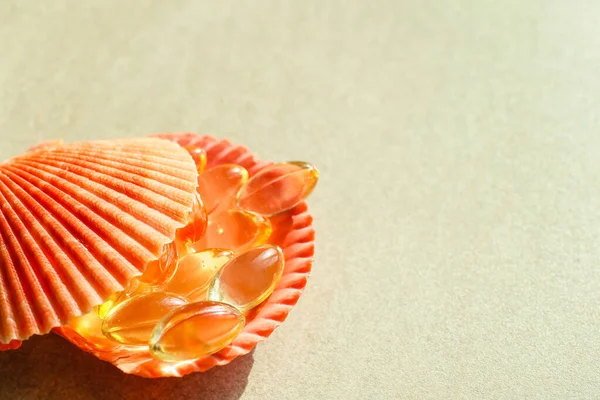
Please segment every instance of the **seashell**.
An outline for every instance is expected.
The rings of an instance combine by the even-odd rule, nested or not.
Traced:
[[[12,350],[20,348],[22,344],[22,341],[17,340],[13,340],[7,344],[0,344],[0,351]]]
[[[248,313],[244,329],[230,345],[211,355],[192,360],[168,362],[153,358],[147,348],[137,348],[113,343],[108,346],[95,344],[79,334],[69,325],[54,330],[80,348],[93,354],[100,359],[111,363],[126,373],[152,378],[161,377],[180,377],[189,373],[205,371],[213,367],[227,364],[236,358],[247,354],[260,342],[265,340],[284,321],[304,290],[311,270],[314,253],[314,231],[312,225],[312,218],[308,211],[306,202],[302,202],[294,208],[271,219],[274,235],[268,241],[282,248],[286,262],[282,276],[273,293],[260,305]],[[272,163],[259,160],[244,147],[232,145],[229,141],[190,133],[168,133],[155,136],[170,140],[190,149],[200,147],[204,149],[208,157],[207,168],[217,165],[231,163],[239,164],[246,168],[251,176]]]
[[[27,151],[34,151],[44,149],[48,149],[58,147],[64,145],[64,141],[61,139],[57,139],[55,140],[51,140],[42,142],[30,147]]]
[[[116,292],[121,291],[135,277],[141,275],[149,263],[158,259],[165,247],[172,243],[178,230],[188,224],[197,184],[197,171],[189,153],[176,144],[155,138],[143,138],[66,144],[52,142],[0,163],[0,343],[26,339],[35,334],[43,334],[89,312]]]

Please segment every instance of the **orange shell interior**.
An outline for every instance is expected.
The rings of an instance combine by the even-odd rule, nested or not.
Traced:
[[[266,339],[286,318],[292,307],[296,304],[306,285],[312,266],[314,251],[314,230],[312,226],[312,219],[305,202],[284,214],[272,218],[273,230],[269,243],[276,244],[282,248],[285,256],[285,268],[280,282],[270,297],[247,316],[247,322],[242,332],[231,345],[216,353],[203,358],[179,362],[165,362],[152,358],[147,349],[141,349],[134,352],[119,345],[99,348],[69,327],[54,328],[54,332],[62,336],[80,348],[94,355],[100,359],[111,363],[126,373],[150,378],[167,377],[180,377],[193,372],[203,372],[215,366],[223,366],[240,356],[246,355],[260,342]],[[208,156],[208,167],[226,163],[234,163],[244,166],[249,172],[251,176],[271,163],[259,160],[243,146],[236,146],[225,140],[218,140],[209,136],[203,136],[191,133],[158,134],[156,136],[173,141],[183,146],[198,146],[203,148]]]

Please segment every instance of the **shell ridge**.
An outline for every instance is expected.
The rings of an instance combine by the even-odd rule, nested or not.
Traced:
[[[10,206],[3,194],[2,188],[3,184],[1,179],[3,174],[2,167],[0,165],[0,229],[0,273],[2,277],[3,287],[3,291],[0,300],[2,303],[2,308],[8,310],[6,314],[10,314],[9,320],[2,327],[3,336],[0,339],[0,343],[9,343],[17,330],[21,330],[33,334],[38,328],[38,322],[32,309],[27,299],[27,295],[22,285],[17,269],[14,264],[14,259],[11,255],[11,251],[8,245],[13,237],[9,222],[6,218],[5,213]],[[19,315],[21,318],[17,319]]]
[[[115,200],[113,205],[114,211],[119,210],[131,215],[133,219],[151,227],[157,232],[165,236],[172,234],[182,223],[173,219],[169,216],[165,215],[143,203],[99,184],[79,176],[71,176],[71,180],[64,176],[59,168],[52,166],[45,165],[35,161],[31,161],[27,163],[19,163],[19,167],[27,170],[31,173],[43,179],[70,194],[84,204],[94,210],[99,206],[98,202],[92,204],[90,199],[84,201],[82,191],[85,191],[91,195],[93,199],[99,200],[104,197],[111,197]],[[108,213],[102,215],[110,220],[114,220],[115,214]]]
[[[138,223],[139,221],[132,216],[124,215],[119,208],[112,204],[104,202],[94,193],[82,191],[80,187],[73,184],[67,180],[27,166],[21,166],[20,171],[27,172],[44,183],[47,191],[58,191],[57,195],[61,197],[77,217],[91,229],[96,228],[100,236],[104,238],[116,232],[124,236],[127,230],[132,237],[140,239],[140,244],[145,244],[145,240],[157,239],[165,242],[168,238],[153,228]],[[162,248],[151,249],[143,247],[156,256]]]
[[[163,179],[172,178],[176,178],[181,181],[181,187],[185,187],[190,183],[185,178],[189,170],[189,162],[176,159],[168,159],[161,157],[141,153],[139,154],[134,154],[128,157],[126,165],[142,168]],[[122,152],[107,151],[95,152],[91,150],[83,150],[77,155],[89,159],[97,159],[105,161],[111,161],[115,162],[122,156]],[[62,155],[69,153],[66,150],[58,150],[54,153]],[[160,167],[160,171],[156,170]]]
[[[30,184],[24,180],[7,172],[7,174],[16,185],[12,190],[18,197],[33,218],[30,233],[42,251],[47,257],[50,253],[55,261],[50,263],[60,279],[55,284],[62,284],[63,290],[53,290],[59,303],[77,304],[78,310],[67,310],[68,313],[85,310],[89,307],[85,302],[85,291],[93,290],[94,301],[101,302],[99,294],[82,273],[76,261],[68,251],[72,246],[72,235],[65,233],[64,227],[37,202],[31,193],[24,189]],[[71,283],[71,290],[67,289],[63,282]],[[73,269],[69,264],[75,267]]]
[[[72,161],[73,165],[77,165],[83,168],[98,172],[108,176],[114,177],[128,183],[131,183],[143,189],[148,190],[177,202],[184,206],[187,204],[187,195],[190,191],[183,191],[180,187],[190,186],[189,182],[166,175],[163,176],[170,178],[164,182],[156,178],[159,173],[153,174],[150,168],[133,167],[127,163],[118,163],[110,161],[106,161],[94,156],[94,163],[90,162],[91,157],[78,155],[77,158],[70,156],[63,156],[55,152],[53,153],[61,157],[48,156],[41,159],[62,162]]]
[[[310,242],[304,243],[298,242],[300,243],[294,243],[287,247],[283,254],[289,257],[293,254],[297,258],[308,258],[310,254],[314,253],[314,246]]]
[[[180,151],[176,152],[172,151],[174,147],[171,142],[165,145],[165,141],[161,141],[158,143],[152,143],[152,146],[148,146],[148,144],[145,140],[143,143],[130,144],[120,148],[103,147],[101,151],[106,154],[115,153],[123,153],[125,149],[129,153],[133,151],[134,154],[137,153],[137,157],[144,157],[149,156],[178,163],[183,163],[180,165],[184,168],[188,168],[184,165],[188,163],[188,154]],[[97,146],[89,146],[88,148],[94,150],[98,150]],[[87,148],[82,148],[83,151],[87,151]]]
[[[188,167],[187,162],[176,161],[157,157],[153,157],[151,162],[147,157],[141,158],[130,157],[124,160],[121,153],[98,153],[90,151],[79,152],[75,155],[64,151],[57,151],[47,155],[56,160],[73,160],[77,161],[81,160],[86,161],[92,165],[98,165],[110,167],[117,171],[126,171],[134,175],[141,175],[145,177],[161,183],[166,184],[185,192],[191,183],[186,177],[195,170]],[[174,166],[172,162],[178,162]]]
[[[15,294],[20,297],[20,301],[16,303],[24,319],[22,322],[23,334],[27,337],[40,332],[43,328],[44,314],[47,320],[58,322],[59,318],[52,307],[43,285],[39,278],[29,266],[27,254],[21,243],[26,240],[21,240],[23,235],[23,228],[19,229],[19,222],[14,221],[19,218],[11,205],[15,202],[9,202],[6,192],[8,189],[4,183],[5,176],[3,173],[0,177],[0,195],[3,199],[3,207],[0,222],[0,227],[7,245],[10,250],[4,265],[9,267],[5,270],[11,274],[11,293]],[[19,238],[14,230],[20,231]],[[10,265],[5,264],[10,261]]]
[[[60,147],[72,147],[78,149],[90,148],[101,149],[106,149],[128,151],[131,149],[137,150],[141,149],[145,151],[152,150],[159,150],[173,157],[172,151],[168,149],[169,144],[165,145],[164,141],[159,138],[146,137],[128,137],[109,140],[92,140],[72,142],[64,144]]]
[[[6,253],[8,252],[2,232],[0,230],[0,316],[2,323],[0,323],[0,343],[9,343],[12,337],[15,336],[18,328],[18,323],[13,312],[15,300],[11,298],[11,292],[9,289],[9,282],[6,269],[10,267],[3,261],[7,259]]]
[[[145,137],[141,138],[129,138],[112,140],[110,145],[105,141],[79,142],[81,148],[85,148],[89,147],[106,149],[115,151],[119,150],[128,152],[150,154],[169,159],[188,162],[192,157],[176,143],[162,138],[152,137]],[[114,146],[114,143],[121,145],[119,146]],[[77,143],[72,144],[77,146]]]
[[[68,216],[75,218],[69,211],[35,184],[39,184],[35,177],[29,176],[27,180],[22,176],[9,170],[7,174],[25,190],[29,195],[36,202],[47,209],[53,211],[52,215],[46,212],[37,214],[38,220],[46,221],[45,226],[53,231],[49,233],[59,247],[61,242],[67,244],[65,253],[70,259],[80,275],[83,282],[74,283],[82,291],[86,285],[93,290],[95,295],[90,302],[101,303],[101,295],[122,289],[121,285],[110,273],[109,269],[96,268],[101,265],[93,252],[88,249],[94,246],[87,235],[82,235],[75,231],[73,225],[68,223]],[[86,310],[91,307],[89,299],[82,303],[78,301],[80,308]],[[34,210],[36,206],[34,202],[30,202],[29,209]],[[90,229],[83,221],[79,220],[84,228]],[[68,240],[69,235],[76,240]],[[49,221],[51,215],[57,216]],[[95,272],[92,266],[96,267]]]
[[[50,233],[44,225],[39,222],[39,213],[39,207],[30,202],[30,196],[6,173],[6,178],[3,182],[12,195],[14,210],[19,217],[16,221],[20,222],[27,233],[23,238],[27,245],[30,254],[27,258],[28,264],[21,267],[30,267],[36,275],[42,287],[48,295],[49,300],[55,310],[59,310],[59,319],[66,322],[68,314],[81,312],[77,302],[65,284],[67,275],[64,267],[65,255],[60,246],[52,246],[53,240]],[[49,253],[53,255],[53,260],[48,257]],[[52,223],[46,219],[45,223]]]
[[[75,201],[69,202],[70,196],[64,194],[60,194],[62,200],[70,204],[70,210],[75,213],[74,217],[78,219],[103,240],[94,241],[89,243],[88,246],[96,251],[93,254],[99,262],[106,268],[115,267],[114,270],[108,271],[119,284],[115,291],[123,290],[126,283],[134,277],[140,275],[148,262],[159,258],[146,249],[135,245],[138,244],[117,227],[98,217],[90,208],[78,206]],[[110,244],[104,240],[112,235],[116,236],[116,232],[120,232],[119,239]],[[140,266],[141,270],[135,267],[136,264]],[[92,226],[98,229],[93,231]],[[164,237],[164,241],[170,240]]]
[[[134,178],[134,182],[129,182],[123,179],[122,176],[114,176],[109,174],[106,169],[100,169],[96,170],[89,167],[89,163],[74,163],[46,158],[40,158],[36,157],[31,159],[32,163],[37,161],[40,165],[56,167],[57,171],[57,175],[67,177],[64,175],[76,175],[84,182],[89,184],[92,183],[99,187],[112,190],[149,209],[165,215],[181,215],[187,209],[185,205],[181,204],[176,206],[165,201],[163,195],[155,193],[145,187],[140,185],[140,177]],[[131,207],[131,202],[125,207]],[[193,199],[190,195],[190,204]],[[146,202],[139,201],[144,198]],[[131,184],[135,185],[135,191]]]
[[[98,146],[93,143],[88,146],[80,146],[78,150],[86,152],[90,149],[108,154],[122,153],[124,148],[129,154],[133,149],[133,154],[136,159],[142,159],[146,157],[150,157],[158,159],[164,159],[175,162],[180,163],[182,168],[189,168],[189,153],[178,144],[174,142],[162,139],[157,141],[156,138],[146,138],[135,143],[131,143],[125,146],[117,147],[102,145],[104,146]]]

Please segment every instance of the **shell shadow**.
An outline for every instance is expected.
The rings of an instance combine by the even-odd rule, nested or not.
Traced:
[[[244,392],[253,363],[253,352],[238,358],[226,366],[213,368],[205,373],[194,373],[181,378],[170,378],[148,379],[125,374],[110,364],[99,360],[93,356],[83,352],[60,337],[51,335],[33,337],[25,342],[19,350],[0,352],[0,399],[66,399],[70,400],[89,399],[185,399],[192,398],[228,400],[239,399]]]

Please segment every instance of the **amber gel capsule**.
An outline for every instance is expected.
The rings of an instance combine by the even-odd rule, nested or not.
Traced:
[[[207,290],[208,286],[220,268],[232,258],[234,254],[230,250],[219,248],[212,248],[188,255],[180,259],[178,265],[176,274],[170,281],[158,288],[161,291],[173,293],[186,297],[189,301],[194,301]]]
[[[146,283],[140,282],[138,278],[133,278],[125,289],[125,290],[114,295],[106,302],[101,305],[98,314],[103,320],[110,311],[110,310],[119,304],[130,298],[144,293],[148,293],[157,290],[157,287]],[[113,296],[116,296],[112,302]]]
[[[192,210],[189,216],[189,222],[185,227],[178,229],[176,236],[178,244],[185,243],[192,243],[198,241],[203,236],[206,229],[208,216],[202,199],[199,193],[195,193]]]
[[[153,329],[157,322],[168,313],[173,310],[188,303],[184,298],[173,294],[162,292],[151,292],[134,296],[120,303],[110,310],[104,319],[102,326],[102,332],[107,338],[120,343],[134,345],[142,345],[147,344]]]
[[[164,246],[161,257],[157,260],[149,263],[143,275],[142,275],[137,278],[141,282],[149,284],[158,284],[168,280],[173,276],[176,270],[178,255],[177,244],[174,242]]]
[[[222,349],[231,343],[239,334],[244,326],[245,318],[237,309],[227,304],[208,301],[203,301],[186,305],[172,312],[161,320],[156,326],[152,333],[150,341],[150,352],[155,358],[172,361],[194,359],[210,355]]]
[[[279,246],[265,245],[247,251],[238,255],[222,267],[209,287],[207,300],[224,302],[234,306],[243,312],[248,311],[266,299],[273,291],[280,279],[284,268],[284,256]]]
[[[253,247],[259,246],[267,242],[272,231],[271,223],[267,218],[255,213],[237,209],[218,212],[210,215],[207,229],[203,238],[199,241],[193,244],[194,249],[215,248],[225,248],[230,249],[235,252],[241,252]]]
[[[99,305],[94,307],[94,309],[96,313],[99,318],[103,319],[108,312],[113,306],[121,294],[121,292],[119,292],[111,295],[108,300],[103,303]]]
[[[148,284],[140,282],[137,278],[133,278],[127,286],[123,291],[111,295],[108,300],[104,303],[100,305],[95,308],[97,314],[102,320],[113,307],[127,299],[136,295],[149,292],[154,291],[156,288]]]
[[[207,157],[206,153],[202,148],[193,146],[184,146],[184,147],[192,157],[195,163],[198,174],[202,174],[206,166],[207,162]]]
[[[312,192],[317,183],[319,175],[317,169],[311,164],[303,162],[289,162],[272,165],[264,168],[251,178],[237,194],[237,203],[240,208],[258,213],[267,216],[272,216],[289,210],[307,198]]]
[[[208,169],[198,177],[198,190],[204,202],[208,214],[212,213],[221,205],[234,203],[236,195],[240,189],[248,180],[248,171],[242,166],[235,164],[221,164]]]
[[[115,348],[115,343],[103,335],[101,327],[103,322],[97,314],[93,313],[88,313],[78,317],[70,318],[68,325],[80,335],[90,342],[91,346],[96,350],[110,350]]]

